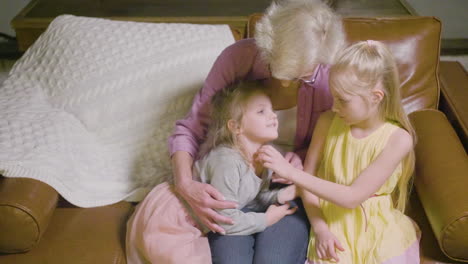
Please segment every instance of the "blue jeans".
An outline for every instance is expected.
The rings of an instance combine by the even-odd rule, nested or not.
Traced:
[[[236,236],[222,235],[211,232],[208,235],[213,262],[213,264],[247,264],[251,263],[256,264],[304,264],[306,257],[309,238],[309,232],[310,226],[304,208],[300,199],[295,200],[298,208],[294,215],[288,215],[275,224],[267,228],[262,232],[250,235],[242,236]],[[248,208],[242,211],[249,212]]]

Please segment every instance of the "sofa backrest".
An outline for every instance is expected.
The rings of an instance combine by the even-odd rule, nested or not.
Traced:
[[[441,31],[441,22],[437,18],[431,17],[415,17],[375,18],[344,18],[343,21],[348,43],[371,39],[381,41],[388,45],[395,57],[398,65],[400,77],[403,101],[405,109],[408,113],[418,110],[428,108],[437,108],[439,100],[439,87],[438,72]],[[247,37],[253,37],[255,33],[255,23],[261,18],[262,14],[257,12],[249,17],[247,28]]]

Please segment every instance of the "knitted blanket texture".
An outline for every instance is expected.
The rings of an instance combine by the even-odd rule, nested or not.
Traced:
[[[39,38],[15,64],[0,90],[0,174],[9,177],[27,177],[42,181],[53,187],[68,201],[80,207],[91,207],[111,204],[122,200],[139,201],[157,184],[172,176],[167,145],[167,139],[172,131],[176,120],[182,118],[189,109],[194,95],[201,87],[214,61],[223,49],[234,42],[230,29],[225,25],[170,24],[129,22],[64,15],[56,18]]]

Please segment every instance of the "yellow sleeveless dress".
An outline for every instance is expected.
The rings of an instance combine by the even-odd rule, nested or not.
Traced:
[[[409,217],[394,208],[392,203],[391,194],[396,187],[398,180],[402,173],[402,167],[401,162],[394,172],[379,190],[371,197],[365,201],[359,206],[353,209],[344,208],[324,200],[320,200],[321,209],[331,231],[338,239],[346,250],[343,252],[337,250],[341,263],[349,264],[412,263],[419,263],[419,241],[415,226]],[[344,185],[350,185],[359,176],[360,172],[369,166],[384,148],[390,136],[398,127],[397,125],[387,122],[365,138],[359,139],[353,137],[349,126],[344,123],[341,118],[335,116],[331,124],[324,148],[324,159],[319,168],[318,177]],[[316,254],[314,236],[312,231],[308,252],[308,263],[335,263],[333,262],[319,259]]]

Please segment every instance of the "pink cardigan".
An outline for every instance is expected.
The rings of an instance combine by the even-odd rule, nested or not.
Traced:
[[[228,47],[219,55],[205,81],[203,88],[196,94],[191,108],[185,118],[176,122],[174,131],[168,141],[170,155],[177,151],[187,151],[192,157],[196,157],[200,146],[204,139],[206,134],[210,119],[209,112],[209,108],[211,97],[219,90],[239,80],[263,80],[271,77],[267,65],[263,62],[253,39],[244,39],[237,42]],[[295,150],[303,159],[305,155],[312,136],[313,130],[320,114],[332,107],[332,97],[329,91],[328,84],[329,65],[320,65],[313,74],[311,78],[316,80],[311,84],[302,83],[299,89],[297,105],[297,120],[295,140],[294,142]]]

